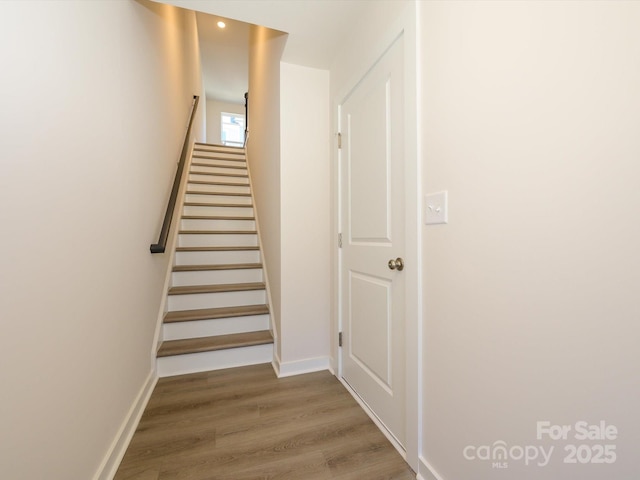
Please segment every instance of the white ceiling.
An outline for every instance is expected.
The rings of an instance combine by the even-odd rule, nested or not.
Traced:
[[[166,3],[201,12],[212,14],[216,18],[209,18],[201,22],[214,25],[220,17],[263,26],[288,33],[288,38],[282,58],[284,62],[324,69],[328,69],[341,43],[350,33],[352,23],[357,22],[360,14],[372,0],[155,0],[162,3]],[[215,31],[209,27],[203,29],[200,25],[201,19],[207,15],[198,15],[200,36],[206,40],[201,45],[205,83],[208,97],[224,99],[238,90],[246,91],[248,34],[240,33],[240,27],[236,30]],[[242,87],[238,81],[240,69],[244,72],[245,80]],[[244,47],[245,57],[240,57],[240,51]],[[220,68],[220,61],[224,61],[224,72]],[[236,103],[244,102],[242,97]]]
[[[197,13],[198,32],[202,63],[202,72],[207,99],[214,99],[231,103],[244,103],[244,94],[248,89],[248,62],[249,24],[231,20],[225,18],[226,28],[220,29],[217,24],[221,17],[201,13]]]
[[[174,0],[174,4],[197,10],[267,27],[288,33],[289,37],[283,55],[283,61],[290,63],[320,68],[328,68],[342,40],[350,33],[352,23],[356,22],[360,13],[372,0]]]

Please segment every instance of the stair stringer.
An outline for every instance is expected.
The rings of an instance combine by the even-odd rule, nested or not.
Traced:
[[[266,288],[267,304],[271,307],[273,304],[268,271],[266,263],[264,260],[264,253],[262,247],[263,244],[262,239],[259,216],[258,211],[255,205],[255,198],[253,195],[253,177],[251,173],[251,167],[249,159],[248,151],[245,146],[245,155],[249,179],[249,183],[254,203],[254,212],[255,222],[258,239],[258,243],[260,247],[260,257],[262,264],[264,281]],[[274,318],[275,314],[272,308],[270,308],[270,329],[274,340],[273,357],[272,363],[277,373],[277,366],[279,363],[279,358],[277,354],[279,345],[279,333],[275,327],[277,323]]]
[[[156,322],[156,326],[152,345],[153,347],[150,353],[150,359],[154,376],[157,378],[157,359],[156,354],[159,347],[163,340],[162,334],[163,330],[163,319],[168,310],[167,304],[169,299],[167,293],[171,285],[172,275],[175,262],[176,248],[178,241],[178,234],[181,217],[179,213],[183,211],[186,194],[186,190],[196,141],[193,138],[190,143],[181,181],[180,184],[175,207],[170,228],[169,240],[165,254],[168,253],[169,257],[165,274],[165,279]]]

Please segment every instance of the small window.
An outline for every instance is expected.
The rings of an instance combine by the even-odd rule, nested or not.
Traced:
[[[230,146],[241,147],[244,145],[245,125],[245,115],[240,114],[221,112],[221,141],[223,145]]]

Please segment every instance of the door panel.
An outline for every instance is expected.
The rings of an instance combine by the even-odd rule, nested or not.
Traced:
[[[401,36],[362,78],[340,107],[341,132],[343,141],[341,153],[341,227],[344,241],[341,257],[341,314],[344,339],[342,353],[342,376],[400,443],[404,443],[405,423],[404,278],[402,271],[388,269],[388,261],[404,255],[404,215],[403,40]]]
[[[358,273],[350,272],[350,296],[351,310],[349,318],[350,324],[350,351],[352,360],[358,363],[359,367],[366,370],[367,374],[387,389],[392,388],[391,382],[389,332],[391,325],[389,313],[391,296],[391,284],[388,280],[372,277]]]
[[[358,92],[357,98],[352,99],[347,115],[347,144],[350,148],[349,155],[349,178],[350,182],[349,197],[350,241],[355,242],[380,241],[389,243],[390,239],[390,214],[388,177],[390,159],[386,152],[389,119],[387,82],[379,85],[373,85],[367,92]]]

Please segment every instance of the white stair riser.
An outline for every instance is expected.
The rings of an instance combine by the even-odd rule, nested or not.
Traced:
[[[253,217],[253,207],[231,207],[221,206],[223,207],[215,206],[185,206],[183,210],[183,215],[195,215],[218,216],[240,216]]]
[[[199,190],[187,190],[187,202],[212,203],[218,203],[233,204],[239,199],[244,199],[245,201],[241,204],[247,204],[246,199],[250,202],[251,196],[245,193],[223,192],[206,192]]]
[[[188,322],[183,322],[167,323],[163,325],[163,341],[191,338],[195,338],[258,331],[269,330],[270,326],[269,318],[268,314],[260,315],[204,320]]]
[[[235,152],[239,152],[244,154],[244,149],[240,147],[229,146],[227,145],[217,144],[199,143],[199,142],[195,144],[194,149],[196,151],[200,150],[201,151],[214,151]]]
[[[220,167],[241,167],[246,168],[246,162],[229,159],[229,160],[225,159],[210,157],[212,158],[193,158],[192,163],[199,164],[195,166],[199,166],[202,164],[206,164],[207,166]]]
[[[235,220],[203,219],[181,219],[181,229],[190,230],[248,230],[255,231],[256,227],[254,220]]]
[[[224,154],[211,154],[200,152],[195,156],[194,156],[191,163],[194,164],[221,165],[235,165],[245,167],[247,166],[246,158],[243,156]]]
[[[192,247],[215,246],[257,246],[257,235],[253,234],[180,234],[178,242],[180,247]]]
[[[214,270],[175,272],[172,273],[172,286],[205,285],[263,282],[263,273],[261,268],[253,269]]]
[[[197,174],[198,172],[215,173],[240,174],[247,175],[248,173],[246,168],[231,168],[208,166],[196,166],[192,165],[190,169],[190,174]],[[241,166],[240,164],[236,166]]]
[[[273,358],[273,344],[267,344],[248,347],[236,348],[232,349],[198,353],[194,354],[178,355],[170,357],[161,357],[157,359],[157,371],[159,377],[166,377],[176,375],[208,371],[248,365],[252,365],[272,362]]]
[[[186,252],[176,252],[176,265],[228,264],[241,263],[260,263],[260,252],[257,250],[250,251],[208,251]]]
[[[250,189],[248,185],[244,186],[224,185],[216,185],[202,184],[188,183],[188,190],[201,191],[216,193],[241,193],[245,194],[250,193]]]
[[[188,203],[200,203],[223,204],[232,204],[251,205],[252,203],[251,197],[247,196],[219,195],[207,195],[187,194],[184,200]]]
[[[196,309],[241,306],[265,304],[266,300],[265,290],[252,290],[250,291],[228,292],[210,293],[175,295],[168,295],[168,311],[178,311]]]
[[[198,181],[221,182],[225,182],[249,184],[248,177],[239,177],[231,176],[213,175],[191,174],[189,176],[189,181]]]
[[[197,159],[198,161],[202,159],[198,157],[207,157],[228,159],[245,160],[245,155],[227,151],[217,150],[218,151],[210,150],[194,150],[193,154]]]

